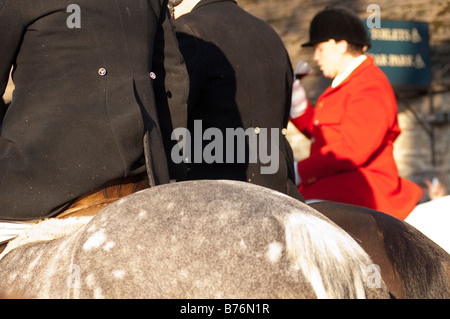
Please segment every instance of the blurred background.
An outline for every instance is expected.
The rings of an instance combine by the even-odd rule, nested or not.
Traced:
[[[371,4],[380,7],[381,27],[383,29],[383,20],[390,20],[420,22],[427,24],[429,36],[429,85],[394,85],[398,103],[398,117],[402,133],[396,141],[394,154],[401,175],[420,184],[423,178],[439,177],[444,185],[448,184],[450,177],[450,14],[450,2],[434,0],[311,0],[237,0],[238,4],[249,12],[270,24],[279,34],[283,40],[291,58],[294,67],[299,60],[307,61],[315,71],[302,81],[312,105],[331,82],[324,78],[312,59],[313,50],[299,46],[308,40],[309,24],[316,13],[329,5],[341,5],[356,11],[361,19],[373,21],[375,11],[367,10]],[[295,159],[299,160],[309,155],[309,143],[291,124],[288,129],[288,138],[294,150]]]

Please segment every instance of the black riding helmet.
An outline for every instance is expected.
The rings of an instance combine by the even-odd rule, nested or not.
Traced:
[[[344,40],[348,42],[370,48],[370,40],[362,21],[355,13],[345,8],[339,7],[329,7],[318,13],[311,22],[310,27],[310,38],[309,42],[302,44],[303,47],[310,46],[333,39],[337,41]]]

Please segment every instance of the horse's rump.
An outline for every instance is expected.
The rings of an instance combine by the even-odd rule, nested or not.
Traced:
[[[371,261],[368,256],[350,236],[322,215],[305,204],[280,193],[248,183],[232,181],[192,181],[164,185],[148,189],[126,197],[110,205],[95,216],[88,224],[72,234],[55,240],[26,245],[9,252],[0,262],[0,293],[21,295],[32,298],[317,298],[340,298],[389,297],[381,279],[376,287],[367,285]]]

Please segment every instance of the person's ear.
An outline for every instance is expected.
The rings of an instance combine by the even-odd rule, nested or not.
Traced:
[[[348,46],[349,48],[348,42],[345,40],[340,40],[340,41],[336,43],[336,47],[338,52],[343,55],[344,54],[348,51]]]

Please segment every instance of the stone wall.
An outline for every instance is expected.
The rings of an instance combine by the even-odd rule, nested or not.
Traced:
[[[396,88],[398,99],[398,117],[402,133],[395,143],[394,155],[399,168],[400,175],[413,179],[416,172],[434,168],[443,173],[445,177],[444,182],[450,182],[450,124],[446,123],[430,126],[425,119],[430,117],[433,112],[450,112],[450,5],[449,1],[409,0],[268,0],[238,0],[239,5],[254,15],[268,22],[281,36],[289,53],[294,66],[301,59],[308,62],[314,68],[314,73],[305,78],[303,82],[309,98],[313,103],[331,81],[324,79],[312,59],[312,49],[303,48],[299,45],[308,40],[309,24],[315,14],[328,5],[339,4],[356,11],[362,19],[368,18],[372,12],[367,12],[367,7],[371,4],[377,4],[381,9],[381,19],[402,20],[428,22],[430,31],[431,77],[432,77],[431,94],[427,89],[407,88]],[[295,158],[299,160],[309,155],[309,142],[290,124],[288,131],[288,137],[294,149]],[[434,132],[434,138],[430,138],[429,130]],[[434,156],[432,150],[434,145]]]

